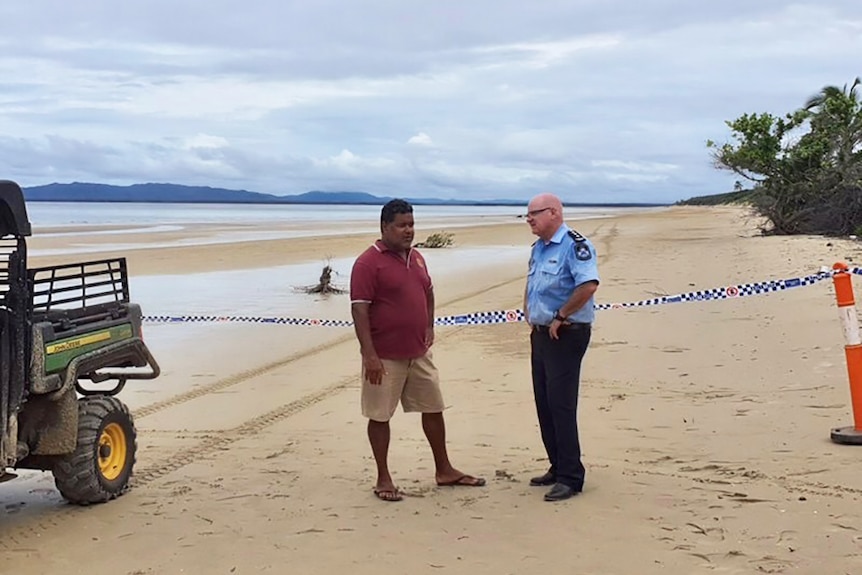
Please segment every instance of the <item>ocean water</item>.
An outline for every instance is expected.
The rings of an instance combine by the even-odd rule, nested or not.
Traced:
[[[31,256],[82,256],[105,249],[105,240],[110,241],[110,250],[125,251],[171,247],[227,244],[307,237],[327,237],[351,234],[377,234],[379,227],[380,206],[354,205],[265,205],[31,202],[27,207],[35,236],[43,238],[63,238],[65,246],[52,248],[34,246],[30,251]],[[414,206],[418,237],[428,228],[439,227],[450,230],[509,222],[524,222],[523,215],[526,208],[522,206]],[[567,208],[566,213],[567,220],[600,218],[644,209],[620,208]],[[196,233],[180,239],[167,235],[203,225],[210,228],[204,233]],[[139,235],[134,241],[127,240],[130,233]]]
[[[333,271],[332,285],[345,289],[349,287],[349,277],[355,257],[325,259],[258,269],[230,270],[185,274],[134,277],[130,289],[132,298],[143,306],[146,315],[172,315],[280,317],[350,320],[349,306],[342,301],[337,308],[330,307],[333,301],[347,300],[347,295],[327,297],[313,296],[302,292],[303,287],[317,284],[323,265],[330,265]],[[422,251],[430,273],[435,278],[466,273],[481,267],[523,263],[525,267],[529,254],[529,245],[521,246],[491,246],[429,250]]]
[[[164,230],[164,226],[177,226],[197,224],[225,224],[296,223],[361,221],[374,224],[379,219],[380,207],[367,205],[285,205],[130,203],[48,202],[30,202],[27,206],[29,218],[33,227],[102,226],[133,225],[138,228],[147,227]],[[413,206],[417,224],[424,220],[450,220],[484,218],[515,218],[526,213],[526,206]],[[566,219],[600,217],[632,211],[631,208],[587,208],[566,208]]]
[[[30,255],[67,255],[69,261],[86,258],[88,253],[106,249],[125,251],[183,245],[261,241],[287,237],[335,235],[362,232],[372,234],[378,230],[379,206],[311,205],[234,205],[34,202],[27,204],[35,235],[64,237],[64,247],[31,249]],[[348,295],[320,298],[303,293],[299,288],[317,283],[323,265],[328,262],[335,271],[334,283],[347,289],[354,258],[340,258],[327,262],[312,253],[307,261],[267,268],[150,276],[133,274],[130,283],[132,300],[140,304],[146,316],[228,316],[279,317],[289,319],[350,319]],[[180,359],[197,342],[244,329],[265,329],[282,333],[296,346],[303,347],[321,341],[302,334],[309,329],[286,325],[254,326],[179,323],[151,325],[147,331],[161,352]],[[529,256],[529,244],[423,250],[433,277],[438,279],[502,265],[525,265]],[[527,209],[522,206],[414,206],[418,227],[427,222],[445,223],[447,227],[472,226],[517,220]],[[567,220],[605,217],[644,209],[588,208],[566,210]],[[193,234],[187,239],[168,241],[162,234],[198,225],[211,225],[216,229],[208,234]],[[335,337],[345,329],[317,328],[322,339]],[[151,239],[132,243],[126,238],[129,233],[152,235]],[[439,293],[441,303],[456,294]],[[494,311],[482,308],[472,311]]]

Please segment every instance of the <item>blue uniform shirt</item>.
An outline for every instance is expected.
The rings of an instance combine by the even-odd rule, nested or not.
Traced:
[[[527,282],[526,304],[530,323],[534,325],[550,325],[556,313],[570,297],[577,286],[589,281],[599,281],[596,252],[590,241],[573,231],[575,238],[570,235],[570,228],[563,223],[547,244],[540,239],[534,243],[531,254]],[[570,322],[583,323],[593,323],[595,314],[594,300],[592,296],[581,308],[567,318]]]

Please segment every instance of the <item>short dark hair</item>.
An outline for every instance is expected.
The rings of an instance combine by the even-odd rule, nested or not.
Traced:
[[[381,225],[391,223],[395,220],[396,215],[401,214],[413,214],[413,208],[411,204],[405,200],[401,199],[392,199],[384,205],[381,211]]]

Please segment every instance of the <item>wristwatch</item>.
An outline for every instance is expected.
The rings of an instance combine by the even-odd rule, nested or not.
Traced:
[[[567,321],[567,318],[561,315],[560,315],[559,311],[560,310],[556,311],[554,316],[554,320],[558,321],[563,322],[563,323]]]

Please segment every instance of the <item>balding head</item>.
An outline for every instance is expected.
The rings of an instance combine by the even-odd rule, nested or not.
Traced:
[[[559,214],[562,214],[562,208],[563,208],[561,200],[555,195],[550,193],[544,193],[536,195],[532,198],[529,204],[530,210],[534,209],[532,206],[538,206],[536,209],[547,207],[552,207],[556,209]]]
[[[527,221],[531,228],[532,233],[538,236],[546,242],[550,240],[563,222],[563,208],[561,200],[556,196],[549,193],[543,193],[533,197],[528,204],[528,208]]]

